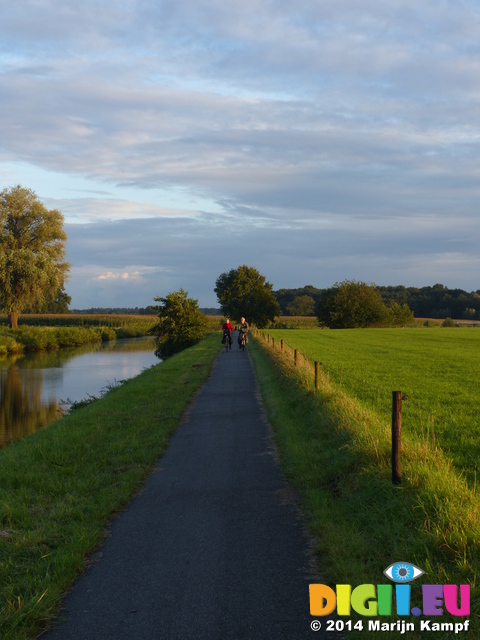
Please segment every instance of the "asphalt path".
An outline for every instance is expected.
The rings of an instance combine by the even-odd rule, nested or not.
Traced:
[[[234,341],[232,351],[220,353],[214,364],[211,376],[196,396],[155,471],[128,507],[111,524],[108,537],[95,561],[90,564],[69,593],[53,629],[42,636],[42,640],[290,640],[324,637],[310,629],[308,584],[315,580],[305,527],[291,491],[283,478],[275,456],[270,429],[261,401],[249,352],[240,351]]]

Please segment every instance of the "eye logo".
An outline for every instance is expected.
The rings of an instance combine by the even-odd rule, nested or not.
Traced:
[[[407,583],[419,577],[425,573],[422,569],[408,562],[395,562],[385,569],[384,572],[385,576],[391,580],[398,583]]]

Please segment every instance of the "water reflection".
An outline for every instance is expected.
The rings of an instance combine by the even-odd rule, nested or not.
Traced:
[[[98,396],[105,387],[121,380],[131,378],[150,366],[159,362],[154,353],[155,347],[154,338],[138,338],[137,339],[119,340],[112,344],[87,346],[74,349],[65,349],[49,353],[41,353],[8,359],[0,359],[0,448],[36,431],[56,419],[68,406],[60,405],[61,400],[79,401],[91,395]]]
[[[27,375],[22,375],[18,366],[12,364],[6,369],[0,368],[0,448],[45,426],[59,416],[60,407],[57,401],[44,402],[42,396],[42,378],[37,371],[27,371]]]

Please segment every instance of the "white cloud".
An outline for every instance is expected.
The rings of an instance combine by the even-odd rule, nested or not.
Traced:
[[[140,272],[134,272],[130,274],[128,272],[120,273],[113,273],[110,271],[105,274],[100,275],[96,278],[99,280],[110,280],[108,279],[116,280],[120,279],[127,280],[133,278],[137,278],[140,276]]]

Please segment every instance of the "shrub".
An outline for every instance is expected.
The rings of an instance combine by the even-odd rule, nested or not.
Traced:
[[[388,321],[388,311],[376,286],[359,281],[345,281],[336,284],[331,288],[326,290],[318,306],[317,313],[320,324],[333,329],[352,328],[363,328],[373,326],[379,326]]]
[[[456,325],[456,323],[449,317],[448,317],[442,322],[441,326],[444,327],[455,327]]]
[[[155,308],[159,310],[159,321],[155,328],[157,335],[157,355],[164,359],[200,341],[206,334],[206,322],[205,317],[198,309],[198,300],[188,298],[188,293],[181,288],[178,292],[169,293],[165,298],[155,297],[155,301],[159,301],[163,304]]]
[[[136,329],[135,327],[125,326],[127,327],[120,327],[115,330],[116,337],[120,339],[123,338],[133,338],[138,336],[143,335],[141,331]]]
[[[113,328],[109,327],[102,327],[99,329],[102,342],[116,341],[117,337],[117,333]]]

